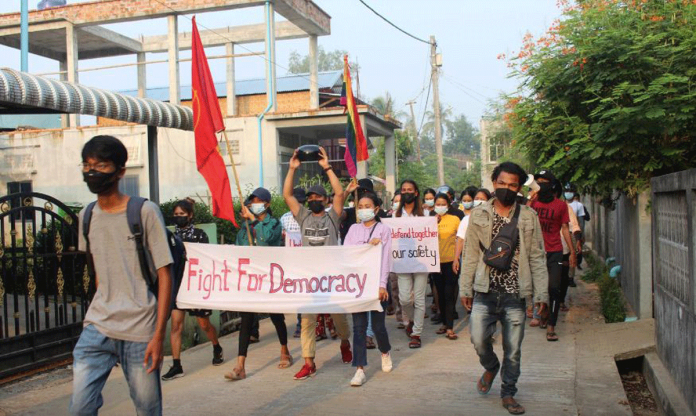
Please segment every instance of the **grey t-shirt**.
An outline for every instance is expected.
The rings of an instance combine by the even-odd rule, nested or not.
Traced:
[[[115,339],[136,342],[149,342],[154,334],[157,315],[157,300],[148,288],[142,274],[134,240],[129,228],[125,211],[118,213],[106,213],[96,204],[94,208],[90,225],[89,237],[98,283],[97,291],[90,305],[84,320],[84,326],[92,324],[105,336]],[[154,203],[146,200],[141,212],[144,234],[144,244],[151,254],[156,269],[169,265],[173,262],[166,236],[163,219],[160,210]],[[80,214],[79,244],[80,250],[86,250],[86,242],[83,236],[83,210]]]
[[[300,226],[302,238],[302,247],[321,246],[332,246],[339,245],[339,228],[340,220],[334,209],[331,209],[321,216],[313,216],[311,210],[302,205],[295,219]]]

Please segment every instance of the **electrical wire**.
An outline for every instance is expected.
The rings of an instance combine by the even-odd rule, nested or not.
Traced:
[[[418,41],[425,43],[429,45],[431,44],[431,42],[421,39],[402,29],[385,17],[379,13],[365,2],[364,0],[359,0],[363,5],[383,20],[398,30],[410,37]]]
[[[462,86],[456,84],[446,77],[442,78],[447,81],[453,86],[458,89],[471,98],[485,106],[485,105],[489,105],[488,104],[465,90]]]
[[[468,90],[482,97],[487,100],[491,98],[477,91],[472,88],[467,86],[451,77],[450,77],[442,71],[441,74],[443,77],[447,79],[452,83],[459,85],[459,86]]]

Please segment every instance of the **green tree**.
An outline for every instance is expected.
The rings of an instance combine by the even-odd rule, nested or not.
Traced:
[[[572,7],[564,3],[563,17],[542,37],[536,40],[530,35],[525,36],[522,50],[512,58],[513,74],[521,79],[520,93],[515,97],[509,97],[507,118],[519,147],[525,151],[532,164],[549,168],[564,180],[572,181],[591,194],[608,195],[615,189],[632,196],[646,189],[652,176],[686,169],[696,165],[696,87],[696,35],[693,24],[696,19],[696,6],[691,2],[652,0],[641,1],[585,0]]]
[[[480,151],[480,140],[477,129],[471,124],[463,114],[459,114],[455,119],[448,123],[446,137],[443,146],[443,151],[447,154],[472,155]]]
[[[318,67],[318,71],[329,71],[342,70],[344,65],[344,55],[348,55],[348,52],[344,50],[335,50],[327,53],[322,46],[319,45],[317,55]],[[290,53],[288,64],[288,72],[292,74],[310,73],[309,59],[309,55],[300,55],[296,50]],[[349,61],[352,74],[359,72],[359,65],[353,61]]]

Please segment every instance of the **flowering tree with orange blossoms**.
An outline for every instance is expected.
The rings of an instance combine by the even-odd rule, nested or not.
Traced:
[[[512,75],[522,80],[517,94],[507,97],[505,120],[511,129],[518,148],[526,154],[532,167],[549,168],[565,181],[573,182],[586,192],[597,195],[608,195],[617,190],[632,196],[648,188],[651,177],[684,169],[696,167],[696,18],[696,1],[644,0],[637,1],[585,0],[573,5],[561,0],[563,14],[544,35],[535,40],[530,33],[524,37],[522,49],[511,57],[498,56],[508,61]]]

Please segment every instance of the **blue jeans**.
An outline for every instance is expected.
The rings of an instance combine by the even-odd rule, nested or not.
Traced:
[[[384,354],[388,353],[391,348],[387,330],[385,324],[385,320],[387,303],[381,303],[384,311],[380,312],[376,311],[353,313],[353,330],[354,334],[353,341],[353,356],[352,367],[365,367],[367,364],[367,354],[366,341],[368,321],[368,315],[371,319],[374,332],[374,337],[377,343],[379,350]]]
[[[479,357],[481,365],[488,371],[496,374],[501,369],[502,378],[501,397],[514,397],[517,392],[516,384],[520,374],[521,345],[524,335],[524,325],[526,317],[525,299],[516,294],[500,293],[495,292],[487,293],[481,293],[477,292],[474,298],[470,321],[471,340]],[[497,320],[502,323],[502,339],[504,355],[502,366],[492,347],[492,337],[496,330]]]
[[[162,400],[159,368],[148,375],[147,370],[143,365],[147,343],[134,342],[118,340],[107,337],[102,334],[92,325],[88,325],[83,330],[73,353],[74,360],[73,367],[73,393],[69,410],[71,415],[97,415],[99,408],[103,405],[102,390],[112,369],[116,363],[120,363],[130,390],[130,394],[136,409],[137,415],[162,415]]]

